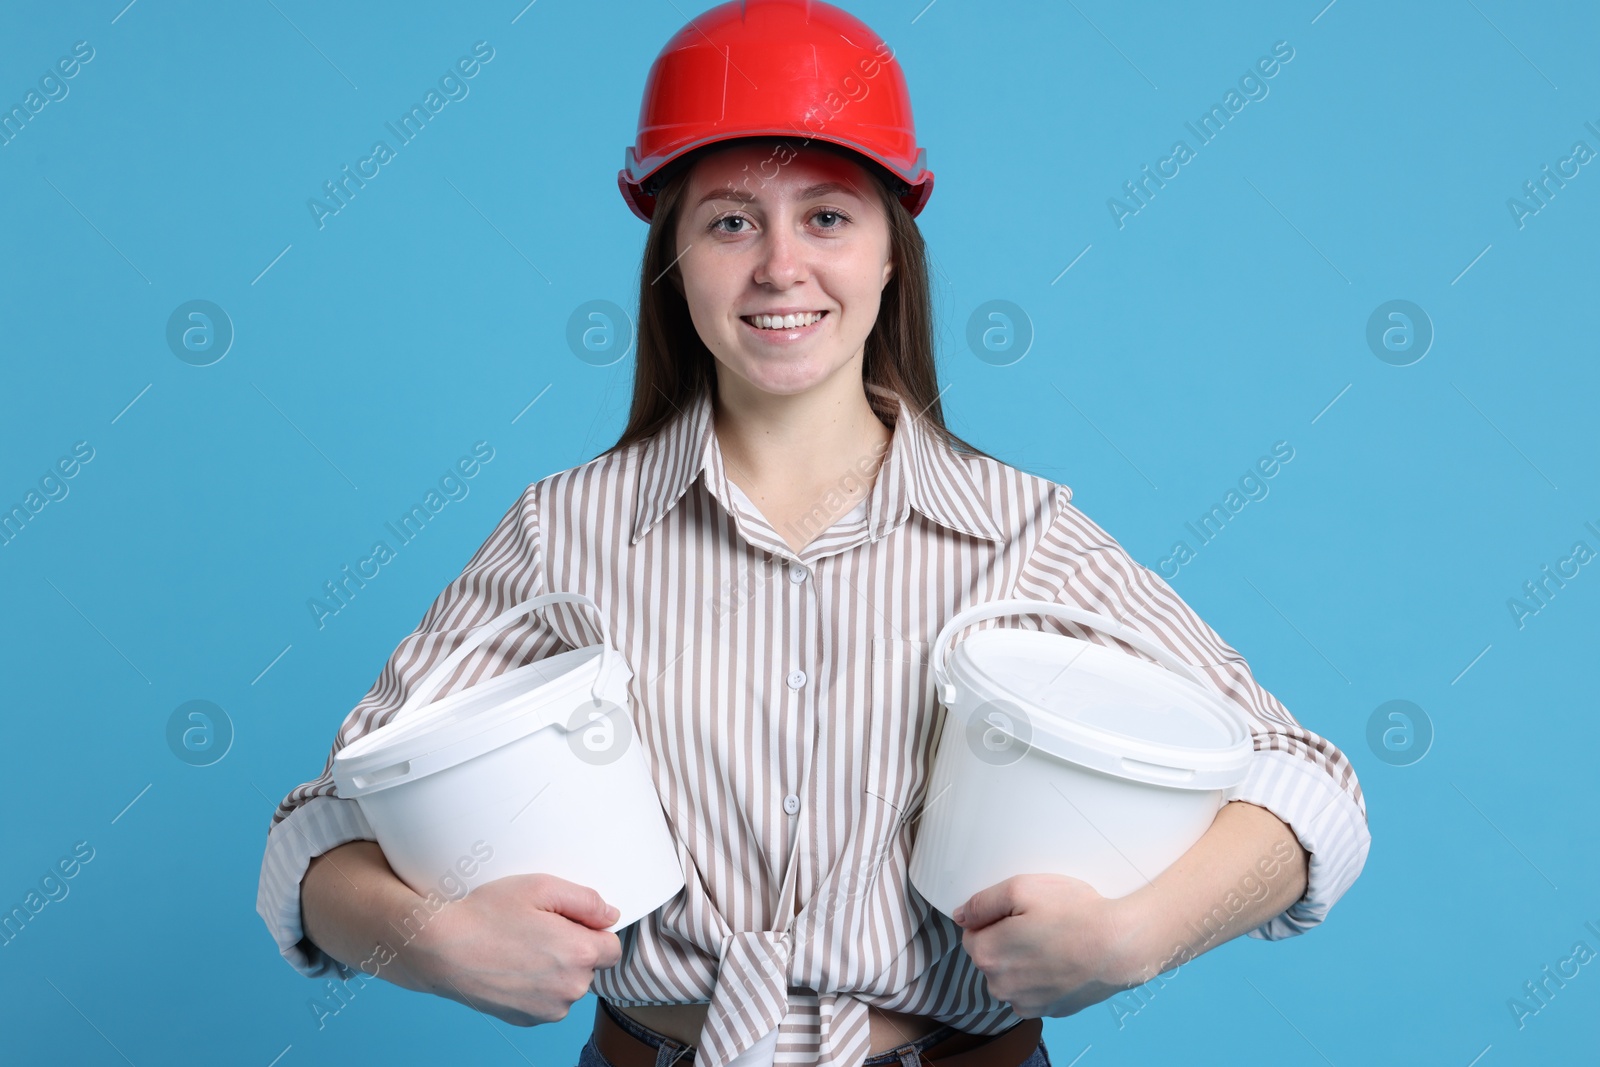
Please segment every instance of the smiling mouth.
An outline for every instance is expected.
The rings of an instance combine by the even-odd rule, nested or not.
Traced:
[[[807,327],[820,321],[828,313],[824,311],[813,311],[780,316],[776,315],[760,315],[740,316],[741,320],[755,328],[777,332]]]

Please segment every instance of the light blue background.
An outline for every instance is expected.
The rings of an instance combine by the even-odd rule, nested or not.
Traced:
[[[1600,923],[1595,645],[1600,566],[1586,566],[1519,630],[1506,603],[1581,540],[1600,550],[1594,414],[1600,164],[1589,164],[1519,229],[1506,202],[1581,139],[1600,151],[1599,21],[1592,6],[1465,2],[1205,5],[872,0],[847,5],[887,38],[906,68],[938,190],[920,221],[935,262],[945,406],[955,430],[995,455],[1073,487],[1076,503],[1149,567],[1278,440],[1295,456],[1172,583],[1306,725],[1339,743],[1360,771],[1375,842],[1364,873],[1321,929],[1280,944],[1238,939],[1188,966],[1121,1028],[1106,1004],[1045,1025],[1055,1063],[1502,1064],[1577,1063],[1600,1045],[1600,963],[1590,963],[1519,1031],[1506,1002]],[[633,360],[596,368],[565,344],[567,316],[590,299],[630,305],[645,231],[615,189],[649,60],[698,7],[662,2],[319,5],[297,0],[9,5],[0,16],[0,104],[10,107],[79,39],[96,55],[0,153],[1,503],[9,509],[80,439],[96,455],[0,555],[6,685],[0,904],[9,909],[79,840],[96,856],[0,955],[6,1058],[82,1064],[573,1063],[591,1022],[592,996],[559,1024],[520,1030],[446,1001],[373,982],[320,1032],[306,1001],[322,988],[284,965],[254,911],[260,855],[274,803],[320,770],[335,730],[393,649],[530,481],[588,460],[617,438],[626,414]],[[305,204],[480,39],[496,50],[469,87],[320,231]],[[320,631],[306,604],[480,439],[496,456],[416,540]],[[167,317],[192,298],[217,302],[238,331],[224,360],[195,368],[166,347]],[[192,698],[223,706],[237,734],[221,762],[193,768],[167,748],[167,718]],[[1391,298],[1420,304],[1437,334],[1421,362],[1392,367],[1366,346],[1367,317]],[[1394,767],[1367,745],[1367,719],[1391,698],[1418,703],[1437,732],[1425,759]],[[1021,306],[1035,335],[1025,359],[997,367],[966,347],[967,318],[994,298]],[[1199,148],[1185,129],[1281,39],[1295,55],[1212,143]],[[1120,230],[1106,202],[1181,137],[1197,157]]]

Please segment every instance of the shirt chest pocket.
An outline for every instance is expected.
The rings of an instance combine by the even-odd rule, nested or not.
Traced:
[[[924,785],[930,768],[930,753],[937,740],[936,730],[942,720],[942,708],[937,706],[927,663],[929,641],[891,638],[873,638],[871,650],[865,784],[866,791],[904,813]]]

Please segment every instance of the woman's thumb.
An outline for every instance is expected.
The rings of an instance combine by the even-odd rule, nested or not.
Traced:
[[[607,929],[620,915],[619,910],[605,902],[595,889],[569,882],[558,880],[547,903],[547,908],[572,920],[597,929]]]

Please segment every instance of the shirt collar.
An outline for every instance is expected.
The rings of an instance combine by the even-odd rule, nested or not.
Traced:
[[[911,509],[951,530],[992,541],[1005,541],[985,502],[985,495],[972,467],[972,461],[955,452],[932,427],[919,420],[899,394],[873,383],[865,383],[869,399],[879,411],[895,413],[889,450],[869,498],[869,532],[874,542],[896,528],[906,519]],[[631,542],[636,544],[678,501],[712,461],[711,450],[719,448],[714,431],[712,398],[706,391],[677,413],[662,429],[641,445],[636,507]]]

